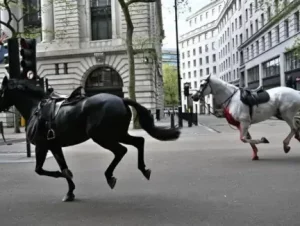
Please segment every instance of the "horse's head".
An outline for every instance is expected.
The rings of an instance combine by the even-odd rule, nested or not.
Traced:
[[[194,94],[193,94],[191,98],[194,100],[192,101],[199,101],[200,99],[201,98],[207,95],[211,94],[212,90],[211,91],[210,80],[210,76],[212,75],[210,75],[205,79],[201,80],[200,85],[200,89]]]
[[[2,83],[0,91],[0,112],[5,111],[6,111],[11,107],[16,104],[19,103],[24,106],[27,102],[26,99],[34,99],[39,100],[43,98],[45,94],[42,88],[35,85],[33,81],[26,79],[9,79],[5,76],[2,81]]]
[[[0,91],[0,112],[5,111],[7,111],[10,107],[14,105],[14,104],[12,100],[12,94],[13,94],[12,90],[13,90],[7,77],[8,76],[5,76],[2,81],[2,83]]]

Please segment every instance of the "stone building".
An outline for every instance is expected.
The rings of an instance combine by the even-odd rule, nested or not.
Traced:
[[[128,63],[125,43],[127,26],[118,0],[63,0],[57,1],[41,0],[40,5],[42,9],[40,14],[23,19],[21,29],[31,25],[41,26],[41,41],[37,46],[38,75],[49,79],[49,83],[58,93],[67,94],[79,86],[83,86],[88,96],[105,91],[123,97],[128,97],[128,86],[129,82]],[[136,80],[136,93],[137,101],[150,110],[154,114],[157,109],[163,109],[163,82],[161,72],[161,47],[163,35],[161,7],[161,1],[159,0],[155,3],[143,3],[133,4],[130,9],[135,30],[134,35],[134,40],[136,52],[135,56]],[[1,11],[1,18],[5,19],[6,11]],[[32,0],[23,0],[25,4],[36,2]],[[21,10],[15,9],[17,15],[21,15]],[[6,72],[1,67],[2,77]]]

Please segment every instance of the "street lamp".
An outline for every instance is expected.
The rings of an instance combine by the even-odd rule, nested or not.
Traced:
[[[179,50],[178,33],[178,24],[177,7],[178,1],[176,0],[174,0],[175,15],[175,19],[176,35],[176,39],[177,57],[177,67],[178,85],[178,96],[179,100],[178,113],[178,126],[181,127],[183,126],[182,119],[182,106],[181,89],[181,83],[180,66],[180,57]]]

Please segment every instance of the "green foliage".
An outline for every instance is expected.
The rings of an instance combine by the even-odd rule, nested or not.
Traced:
[[[165,105],[174,106],[178,104],[178,86],[177,79],[178,79],[176,67],[171,65],[165,64],[163,66],[163,70],[164,90],[164,97]]]

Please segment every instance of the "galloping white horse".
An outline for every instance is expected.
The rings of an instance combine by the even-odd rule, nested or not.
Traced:
[[[251,90],[246,88],[239,88],[224,81],[214,76],[209,75],[207,78],[202,80],[200,84],[200,89],[191,97],[195,101],[199,101],[200,98],[210,94],[214,95],[216,102],[222,105],[224,111],[224,115],[228,122],[238,128],[240,132],[240,138],[242,142],[250,144],[253,150],[253,156],[252,160],[258,160],[259,158],[257,154],[258,150],[255,144],[266,143],[270,143],[264,136],[260,140],[252,139],[248,131],[250,125],[267,120],[268,119],[273,116],[285,121],[290,126],[291,130],[287,137],[283,140],[283,148],[286,154],[290,149],[289,145],[290,141],[294,135],[297,140],[300,141],[300,137],[299,130],[300,132],[299,122],[294,121],[294,117],[300,109],[300,92],[287,87],[277,87],[265,91],[261,86],[255,90]]]

